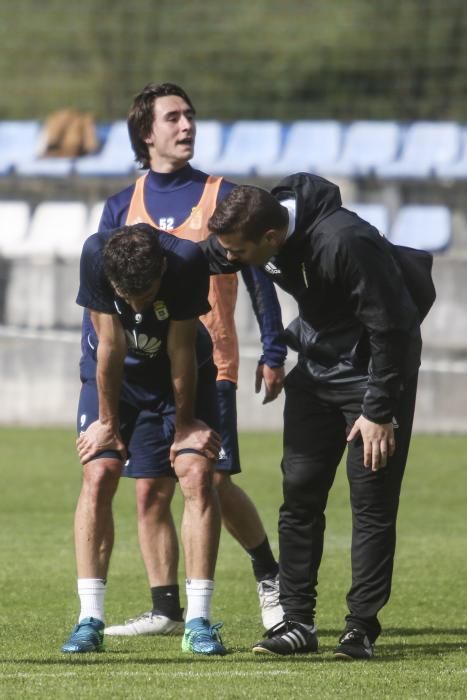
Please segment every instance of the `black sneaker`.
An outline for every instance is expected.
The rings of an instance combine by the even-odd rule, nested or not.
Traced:
[[[373,655],[373,645],[364,632],[356,628],[353,628],[345,631],[340,638],[338,646],[335,648],[334,653],[335,658],[345,660],[369,660]]]
[[[252,649],[253,653],[263,654],[284,655],[288,655],[317,652],[318,648],[318,641],[315,627],[310,631],[302,624],[290,620],[286,620],[279,623],[266,632],[265,636],[266,638],[256,643]]]

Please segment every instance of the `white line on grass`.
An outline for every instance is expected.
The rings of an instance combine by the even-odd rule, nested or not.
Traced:
[[[153,677],[156,679],[162,676],[172,677],[179,677],[204,678],[216,676],[237,677],[245,678],[255,676],[268,676],[291,675],[294,671],[286,670],[272,670],[244,671],[219,671],[215,670],[202,672],[196,671],[159,671],[153,676],[143,671],[118,671],[112,670],[112,676],[129,677],[147,677],[150,681]],[[38,672],[28,672],[6,673],[1,674],[2,679],[11,678],[39,678],[78,677],[82,674],[78,671],[70,672],[61,672],[59,671],[55,673]]]

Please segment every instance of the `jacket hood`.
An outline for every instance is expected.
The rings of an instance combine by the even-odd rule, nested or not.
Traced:
[[[295,197],[297,203],[296,212],[296,233],[299,235],[313,229],[323,220],[342,207],[340,191],[337,185],[317,175],[305,173],[298,173],[285,178],[272,190],[272,194],[279,200]],[[303,227],[301,222],[306,220],[307,226]]]

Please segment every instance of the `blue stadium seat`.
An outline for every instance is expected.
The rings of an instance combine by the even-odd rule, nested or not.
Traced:
[[[4,121],[0,123],[0,175],[6,175],[13,171],[19,164],[35,157],[39,145],[40,125],[40,121]]]
[[[266,176],[281,176],[298,172],[327,173],[329,166],[335,162],[340,152],[342,132],[341,126],[337,121],[327,120],[320,121],[304,120],[292,123],[286,134],[283,148],[275,160],[261,164],[257,168],[257,173]]]
[[[88,211],[87,207],[83,202],[71,201],[47,201],[39,204],[33,214],[29,232],[22,252],[27,256],[46,255],[59,255],[63,257],[79,257],[87,233]]]
[[[452,237],[452,227],[450,211],[447,207],[438,205],[405,205],[400,208],[395,218],[390,235],[391,242],[397,244],[425,250],[435,253],[444,251],[449,247]]]
[[[232,126],[230,131],[227,135],[227,139],[224,151],[210,170],[211,174],[230,175],[248,175],[255,174],[260,168],[264,171],[265,167],[276,160],[281,149],[282,133],[282,124],[277,121],[250,121],[246,120],[235,122]]]
[[[40,157],[24,161],[16,166],[16,170],[19,175],[28,176],[59,177],[65,177],[71,174],[73,167],[74,159],[65,157]]]
[[[451,162],[445,162],[440,164],[435,167],[435,173],[437,177],[448,179],[467,179],[467,127],[462,127],[460,155],[458,159]]]
[[[191,165],[195,168],[210,173],[214,167],[220,155],[223,144],[223,127],[221,123],[217,121],[199,121],[196,125],[196,131],[195,150]]]
[[[461,140],[461,130],[458,124],[450,122],[421,122],[415,123],[408,127],[399,159],[391,163],[381,165],[376,168],[377,175],[382,178],[426,178],[435,174],[436,168],[445,163],[454,162],[459,156]]]
[[[0,255],[7,258],[12,258],[21,254],[24,247],[30,221],[30,205],[25,201],[0,201],[0,219],[1,223],[0,244]]]
[[[98,201],[91,206],[89,212],[88,218],[86,226],[86,237],[92,234],[97,232],[99,227],[100,221],[104,207],[106,201]]]
[[[376,167],[392,162],[397,156],[400,144],[401,133],[399,125],[394,122],[364,121],[356,121],[348,126],[344,134],[343,146],[340,156],[331,166],[329,170],[329,174],[351,177],[368,176],[374,173]]]
[[[348,209],[355,212],[359,217],[373,225],[379,232],[385,236],[387,236],[389,232],[389,216],[387,208],[383,204],[373,203],[352,203],[347,206]]]
[[[123,176],[132,173],[135,169],[134,155],[130,143],[126,121],[121,120],[114,123],[110,126],[107,137],[99,154],[84,156],[75,160],[75,170],[77,174],[85,176]]]

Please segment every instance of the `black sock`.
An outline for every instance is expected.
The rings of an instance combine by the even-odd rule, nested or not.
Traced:
[[[279,568],[271,549],[267,535],[263,542],[255,548],[246,550],[252,561],[252,565],[255,577],[258,582],[267,579],[272,579],[278,574]]]
[[[159,586],[151,587],[151,592],[153,607],[152,613],[154,614],[164,615],[172,620],[181,620],[183,616],[183,611],[180,605],[179,585],[168,585],[166,586]]]

